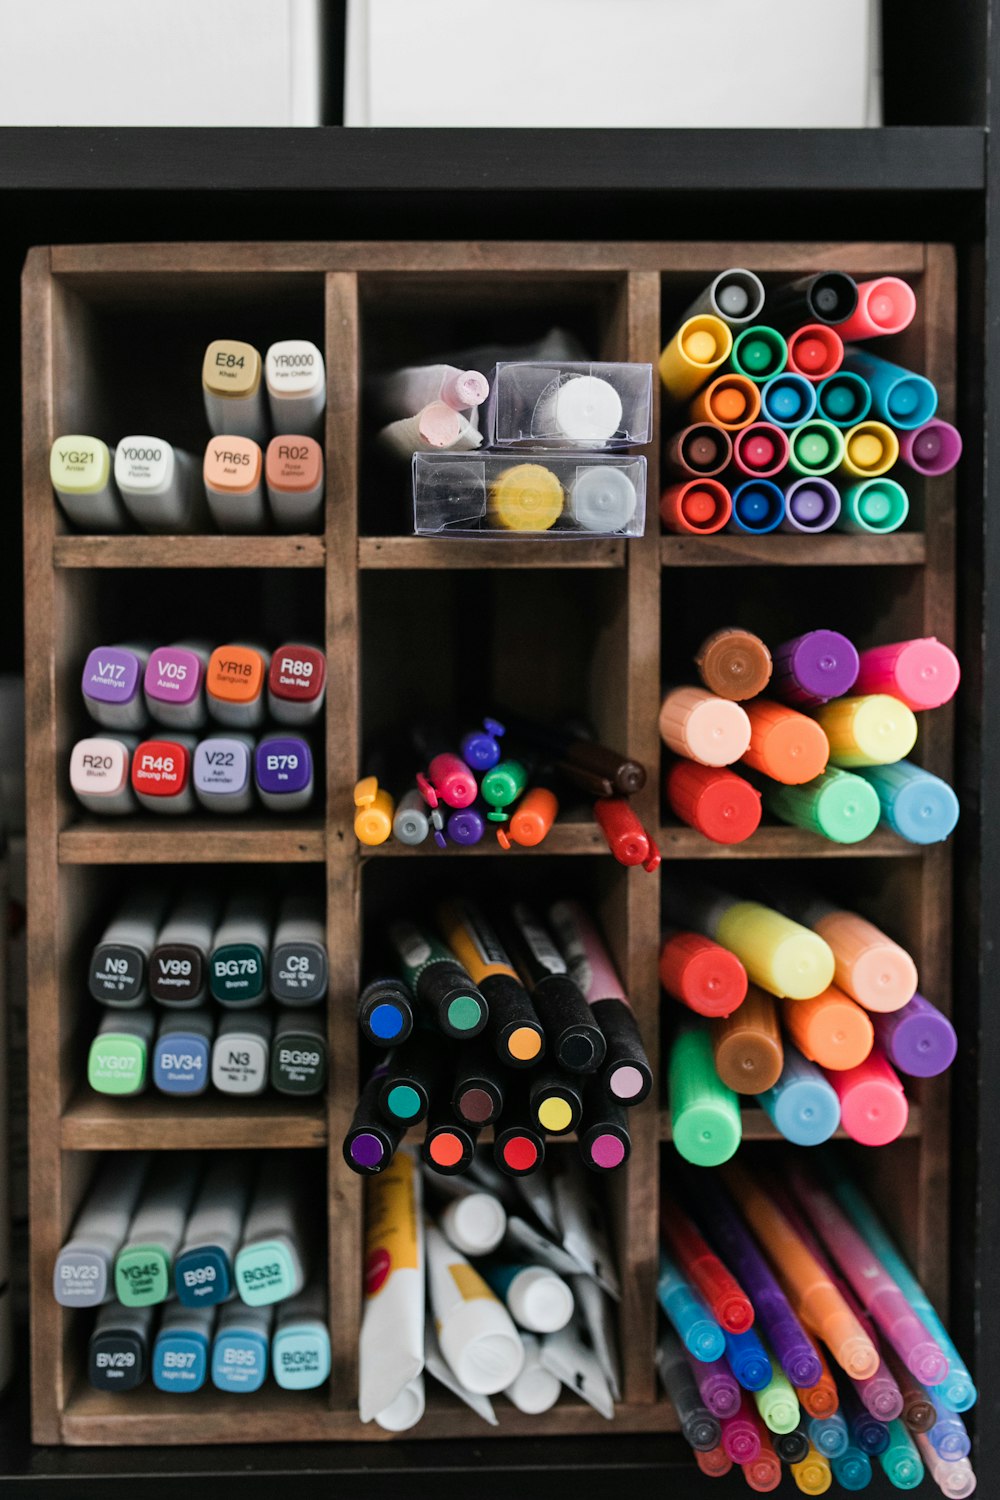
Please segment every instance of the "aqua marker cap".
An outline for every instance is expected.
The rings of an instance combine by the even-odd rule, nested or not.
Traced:
[[[834,526],[840,514],[841,502],[839,493],[831,480],[821,477],[808,476],[800,478],[785,489],[785,511],[780,529],[785,532],[812,534],[824,532]]]
[[[200,1175],[195,1157],[188,1152],[164,1156],[161,1152],[151,1167],[125,1241],[117,1255],[115,1263],[115,1291],[120,1302],[129,1307],[147,1306],[165,1301],[172,1291],[173,1283],[172,1265],[174,1256],[182,1243],[185,1227]]]
[[[871,389],[873,409],[879,420],[901,430],[913,430],[921,427],[935,416],[938,403],[938,394],[934,385],[925,377],[882,358],[867,350],[848,349],[844,362],[845,368],[863,378]]]
[[[856,691],[861,694],[888,693],[916,711],[938,707],[950,701],[959,687],[960,671],[958,660],[948,646],[933,637],[925,637],[876,647],[861,653]]]
[[[830,1460],[833,1476],[841,1487],[850,1492],[859,1491],[867,1488],[871,1482],[872,1470],[870,1458],[858,1447],[850,1445],[842,1454]]]
[[[780,428],[787,429],[798,427],[812,417],[817,405],[816,386],[802,376],[790,372],[786,372],[771,377],[762,388],[762,417]]]
[[[902,760],[894,764],[875,767],[859,767],[856,772],[872,786],[879,799],[882,824],[913,844],[927,845],[943,841],[951,835],[958,821],[960,809],[957,796],[948,784],[907,760]]]
[[[327,1045],[325,1016],[313,1010],[296,1010],[287,1007],[276,1014],[270,1061],[270,1078],[272,1087],[282,1095],[312,1096],[324,1091],[327,1075]]]
[[[113,1295],[113,1271],[115,1258],[124,1241],[140,1195],[151,1158],[149,1152],[114,1152],[102,1158],[74,1220],[69,1237],[58,1252],[53,1272],[53,1294],[56,1302],[65,1307],[91,1307],[99,1305]]]
[[[267,1088],[273,1019],[267,1010],[227,1012],[221,1017],[212,1047],[211,1062],[211,1078],[214,1087],[222,1093],[247,1097],[258,1096]]]
[[[284,1300],[302,1290],[307,1275],[306,1248],[308,1243],[305,1189],[296,1161],[285,1152],[275,1151],[266,1155],[250,1204],[234,1266],[236,1287],[241,1300],[254,1308]]]
[[[904,1007],[891,1013],[874,1013],[872,1018],[878,1043],[891,1063],[902,1072],[914,1077],[936,1077],[950,1067],[957,1053],[957,1039],[955,1030],[948,1018],[918,991]]]
[[[819,415],[839,428],[848,429],[863,421],[869,414],[872,404],[872,393],[867,381],[860,375],[847,370],[840,370],[824,378],[817,387],[817,404]]]
[[[122,500],[133,520],[142,531],[155,534],[182,534],[208,530],[204,491],[196,458],[161,439],[143,435],[133,435],[122,438],[116,447],[114,461],[115,480]]]
[[[83,669],[81,686],[84,702],[92,719],[102,727],[120,730],[143,730],[147,721],[147,711],[142,688],[144,674],[150,653],[147,647],[132,645],[98,646],[89,652]]]
[[[222,1307],[218,1315],[211,1359],[211,1375],[213,1386],[222,1391],[238,1394],[251,1394],[263,1385],[268,1371],[271,1329],[274,1317],[274,1306],[247,1306],[237,1300]]]
[[[812,780],[799,786],[788,786],[769,781],[763,792],[765,808],[780,820],[808,830],[840,844],[856,844],[869,837],[878,825],[880,813],[878,797],[865,780],[849,772],[831,767]]]
[[[172,1303],[165,1307],[152,1352],[152,1377],[155,1388],[175,1394],[183,1394],[196,1391],[203,1386],[207,1373],[215,1313],[213,1307],[188,1308],[179,1303]]]
[[[94,1389],[121,1393],[135,1389],[145,1381],[148,1373],[152,1318],[152,1307],[126,1307],[110,1302],[99,1312],[87,1346],[87,1380]]]
[[[909,511],[909,499],[904,489],[895,480],[879,476],[848,487],[842,493],[842,512],[835,525],[840,531],[885,534],[898,530],[907,518]]]
[[[137,812],[138,804],[131,787],[130,773],[131,759],[137,743],[134,736],[115,735],[86,738],[75,742],[70,755],[69,778],[73,792],[84,807],[101,815],[122,816]]]
[[[319,532],[322,528],[324,485],[324,469],[323,450],[319,443],[307,435],[274,437],[268,445],[264,460],[268,500],[272,517],[278,531],[286,533],[301,532]]]
[[[766,534],[776,530],[780,526],[785,514],[784,496],[782,490],[772,481],[764,479],[750,479],[737,486],[732,493],[732,514],[726,526],[727,531],[748,534]]]
[[[213,937],[209,969],[211,993],[221,1004],[235,1006],[260,1004],[267,995],[267,977],[273,912],[270,899],[259,891],[243,890],[234,892],[229,898]]]
[[[279,434],[306,432],[315,440],[323,437],[323,418],[326,402],[326,374],[323,356],[319,348],[309,340],[295,338],[272,343],[266,351],[264,366],[271,421],[275,432]]]
[[[288,1005],[303,1006],[319,1003],[326,995],[328,984],[328,965],[323,901],[321,897],[293,892],[283,897],[279,905],[272,941],[270,968],[270,990],[275,999]]]
[[[741,329],[734,342],[731,357],[732,368],[735,372],[756,383],[762,384],[785,371],[788,351],[785,340],[777,330],[764,324]]]
[[[276,722],[283,724],[301,725],[312,721],[319,715],[325,700],[326,682],[326,658],[322,651],[311,645],[291,643],[277,648],[271,657],[267,681],[267,699],[269,712]]]
[[[88,1051],[87,1070],[88,1085],[96,1092],[111,1095],[132,1095],[144,1091],[147,1081],[150,1049],[156,1024],[156,1018],[152,1008],[144,1006],[130,1011],[110,1011],[104,1015]]]
[[[799,374],[812,381],[820,381],[834,374],[844,361],[844,345],[838,333],[831,327],[818,323],[802,325],[788,337],[787,367],[789,371]]]
[[[83,435],[68,435],[55,439],[50,454],[50,476],[54,490],[67,517],[84,531],[91,533],[120,533],[130,529],[130,519],[119,496],[113,474],[114,452],[100,439]]]
[[[164,1006],[189,1007],[199,1004],[208,994],[209,964],[213,936],[220,914],[218,895],[207,885],[194,884],[182,893],[160,929],[149,965],[149,987],[152,998]]]
[[[288,1299],[277,1307],[271,1349],[272,1368],[276,1383],[283,1389],[294,1390],[316,1389],[328,1379],[331,1367],[331,1353],[326,1296],[322,1285],[317,1279],[295,1297]]]
[[[154,884],[145,884],[125,896],[112,919],[103,932],[91,955],[88,971],[88,989],[93,998],[103,1004],[119,1008],[134,1008],[148,999],[148,968],[166,903],[166,893]]]
[[[236,1152],[213,1156],[195,1199],[185,1228],[183,1242],[174,1260],[174,1285],[179,1302],[186,1307],[212,1306],[228,1300],[233,1292],[233,1263],[240,1240],[257,1168],[257,1159],[253,1153]]]
[[[266,441],[268,433],[264,399],[263,368],[260,354],[254,346],[238,340],[220,339],[208,343],[202,365],[202,387],[206,417],[212,434],[236,433],[261,443]]]
[[[255,798],[252,770],[254,742],[249,736],[212,736],[197,743],[193,759],[192,782],[199,805],[210,811],[226,814],[246,812],[252,808]]]
[[[900,433],[900,460],[917,472],[926,476],[935,477],[948,473],[957,465],[962,453],[962,437],[953,425],[937,417],[916,429]]]
[[[836,1093],[820,1069],[803,1057],[795,1047],[786,1041],[782,1072],[777,1082],[767,1091],[758,1095],[758,1103],[785,1139],[799,1146],[815,1146],[829,1139],[840,1125],[840,1104]]]
[[[195,736],[175,733],[168,737],[147,739],[138,745],[132,757],[131,772],[132,789],[141,804],[156,813],[179,816],[192,812],[196,805],[191,778],[192,761],[196,745]]]
[[[313,798],[314,786],[313,760],[309,742],[298,736],[268,735],[257,744],[254,759],[255,782],[261,801],[270,809],[283,812],[299,811],[309,806]]]
[[[205,687],[208,710],[218,723],[240,729],[251,729],[259,726],[264,720],[270,660],[270,654],[257,647],[242,643],[231,643],[215,648],[206,664]]]
[[[206,1007],[178,1012],[168,1012],[161,1018],[153,1055],[153,1084],[161,1092],[172,1095],[198,1095],[205,1091],[209,1081],[211,1054],[216,1021],[215,1012]]]
[[[186,641],[155,648],[150,655],[145,669],[143,685],[147,709],[155,722],[169,728],[195,730],[202,728],[206,721],[204,694],[205,673],[209,658],[208,649],[198,643]]]

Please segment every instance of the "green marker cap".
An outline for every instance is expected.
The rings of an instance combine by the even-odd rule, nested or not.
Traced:
[[[90,1087],[100,1093],[111,1095],[129,1095],[141,1092],[145,1087],[147,1079],[148,1049],[145,1040],[132,1033],[106,1031],[98,1034],[91,1044],[88,1057],[87,1074]]]
[[[483,776],[481,783],[481,793],[484,800],[498,808],[509,806],[514,801],[523,793],[528,780],[528,769],[522,761],[509,759],[500,762]]]
[[[852,844],[862,842],[876,829],[880,816],[880,803],[874,788],[860,776],[836,769],[830,769],[801,786],[786,786],[770,781],[763,792],[766,808],[784,822],[809,830],[837,843]]]
[[[210,958],[210,988],[212,994],[220,1003],[239,1006],[253,1004],[266,993],[266,968],[264,954],[260,947],[251,943],[232,943],[216,949]]]
[[[132,1307],[150,1306],[165,1301],[171,1289],[171,1257],[163,1247],[155,1244],[132,1245],[118,1256],[115,1266],[115,1289],[118,1300],[124,1305]]]
[[[848,487],[843,491],[841,514],[836,524],[841,530],[882,534],[896,531],[906,519],[909,511],[908,496],[900,484],[886,476],[863,481]]]
[[[800,1418],[800,1408],[795,1392],[781,1370],[775,1367],[772,1378],[766,1387],[752,1394],[759,1413],[769,1431],[778,1434],[784,1434],[793,1431],[798,1425]]]
[[[733,370],[757,383],[763,383],[784,370],[787,362],[787,343],[776,329],[763,325],[755,325],[744,330],[737,336],[732,349],[731,362]]]
[[[843,433],[833,423],[820,419],[813,419],[793,431],[790,435],[788,468],[798,475],[816,477],[829,474],[838,467],[844,456],[845,447]]]
[[[251,1306],[263,1306],[281,1301],[294,1294],[301,1284],[301,1275],[297,1260],[287,1243],[281,1239],[255,1241],[238,1252],[235,1265],[236,1284],[242,1301]]]
[[[674,1144],[682,1157],[694,1165],[710,1167],[720,1165],[733,1156],[741,1142],[741,1122],[738,1096],[722,1083],[715,1070],[711,1040],[708,1031],[698,1026],[685,1026],[676,1036],[671,1050],[669,1066],[669,1092]]]

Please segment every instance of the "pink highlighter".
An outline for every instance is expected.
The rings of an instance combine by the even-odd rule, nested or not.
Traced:
[[[850,1069],[837,1071],[824,1068],[823,1073],[837,1094],[841,1104],[841,1124],[849,1137],[860,1144],[870,1146],[885,1146],[899,1137],[906,1126],[909,1110],[908,1102],[900,1079],[877,1045],[865,1061]]]
[[[897,698],[914,711],[937,708],[951,700],[960,684],[960,665],[954,653],[934,637],[914,639],[878,647],[860,653],[860,670],[853,692],[862,695],[883,693]]]

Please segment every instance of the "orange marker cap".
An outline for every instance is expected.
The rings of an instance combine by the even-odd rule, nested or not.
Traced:
[[[766,699],[756,699],[743,705],[751,724],[751,743],[741,759],[750,767],[784,784],[800,785],[812,780],[826,769],[829,753],[829,743],[825,733],[816,721],[789,707]]]
[[[218,647],[212,652],[206,674],[206,690],[209,696],[230,703],[253,703],[264,690],[268,666],[261,654],[251,647],[228,645]]]
[[[234,435],[211,437],[206,448],[203,466],[203,480],[210,489],[235,494],[252,492],[260,485],[263,461],[260,446],[251,439]]]
[[[788,1035],[807,1059],[823,1067],[838,1071],[856,1067],[868,1057],[874,1043],[874,1027],[866,1011],[834,984],[811,1000],[783,1001],[782,1017]]]
[[[502,847],[507,848],[513,843],[526,847],[533,847],[543,842],[550,831],[558,812],[559,804],[555,794],[546,787],[537,786],[528,791],[517,806],[506,828],[498,828],[497,837]]]
[[[307,436],[281,435],[273,438],[268,445],[265,458],[266,482],[271,489],[295,493],[302,492],[311,492],[319,486],[323,477],[323,451],[319,443]]]
[[[690,422],[709,422],[728,431],[738,430],[756,420],[760,412],[761,400],[759,387],[744,375],[726,374],[718,377],[700,392],[689,408]]]

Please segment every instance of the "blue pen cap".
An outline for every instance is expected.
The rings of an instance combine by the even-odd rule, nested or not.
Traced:
[[[449,814],[446,825],[449,838],[455,843],[464,846],[476,845],[482,838],[486,827],[486,821],[483,813],[474,806],[457,809]]]
[[[842,368],[863,377],[871,389],[873,409],[880,420],[896,428],[910,430],[922,426],[935,415],[938,404],[938,391],[927,378],[875,355],[855,348],[847,348]]]
[[[872,1468],[868,1456],[855,1446],[851,1446],[840,1457],[830,1460],[834,1477],[844,1490],[859,1491],[868,1487],[872,1479]]]
[[[853,1443],[863,1451],[871,1456],[878,1456],[886,1452],[890,1445],[890,1425],[881,1421],[866,1410],[859,1402],[854,1411],[850,1414],[849,1425]]]
[[[207,1087],[210,1071],[211,1038],[199,1032],[183,1030],[173,1030],[156,1041],[153,1062],[153,1081],[156,1088],[165,1093],[176,1095],[194,1095],[202,1093]]]
[[[204,1383],[207,1374],[209,1341],[207,1335],[195,1329],[185,1330],[160,1332],[154,1345],[152,1364],[152,1379],[157,1389],[177,1394],[197,1391]]]
[[[505,734],[504,726],[492,718],[484,718],[482,730],[472,731],[464,736],[460,743],[460,757],[473,772],[482,772],[493,768],[501,759],[501,747],[497,741]]]
[[[841,1113],[837,1093],[817,1066],[810,1062],[790,1043],[785,1041],[783,1069],[776,1084],[758,1096],[758,1102],[784,1138],[798,1146],[815,1146],[829,1140],[839,1126]]]
[[[368,1024],[373,1036],[384,1042],[389,1042],[398,1037],[404,1026],[405,1020],[401,1012],[396,1006],[383,1002],[374,1007],[368,1017]]]
[[[975,1405],[978,1399],[978,1392],[969,1372],[965,1366],[953,1353],[954,1345],[945,1344],[941,1345],[949,1356],[949,1373],[945,1381],[936,1386],[929,1388],[929,1393],[935,1401],[948,1410],[959,1412],[967,1411]],[[930,1328],[924,1309],[916,1309],[922,1321]],[[937,1330],[931,1328],[938,1342],[942,1343]]]
[[[927,1434],[929,1441],[941,1458],[947,1462],[954,1462],[969,1455],[971,1448],[971,1440],[960,1415],[939,1408],[937,1421]]]
[[[785,512],[784,494],[777,484],[765,479],[751,479],[737,486],[732,492],[732,514],[725,528],[730,532],[765,534],[774,531],[782,524]]]
[[[179,1254],[174,1264],[174,1276],[176,1293],[181,1304],[187,1307],[211,1306],[227,1301],[233,1290],[232,1268],[228,1256],[220,1246],[206,1245]]]
[[[259,1389],[266,1378],[268,1366],[269,1341],[265,1334],[249,1324],[244,1327],[234,1324],[217,1334],[212,1348],[211,1379],[217,1389],[228,1392],[249,1394]]]
[[[868,780],[878,795],[881,811],[880,823],[910,842],[924,845],[940,842],[948,838],[956,826],[960,811],[958,797],[947,783],[909,761],[904,760],[885,766],[859,769],[858,773]]]
[[[755,1330],[751,1329],[743,1333],[735,1334],[727,1331],[724,1336],[726,1356],[735,1377],[743,1388],[750,1391],[762,1390],[770,1383],[773,1373],[769,1357]]]
[[[867,417],[872,405],[872,392],[866,380],[859,374],[841,369],[818,383],[816,390],[817,406],[820,416],[834,425],[846,429],[862,421]]]
[[[807,1430],[811,1441],[820,1453],[831,1460],[843,1455],[848,1451],[850,1440],[847,1424],[842,1414],[838,1411],[826,1418],[811,1418],[807,1423]]]
[[[692,1357],[704,1363],[711,1363],[722,1357],[726,1349],[726,1339],[720,1326],[709,1314],[661,1248],[657,1295],[661,1307]]]
[[[783,373],[773,377],[761,387],[762,414],[768,420],[781,428],[794,428],[812,417],[817,407],[817,392],[813,384],[804,377],[790,373]]]
[[[275,1381],[282,1389],[301,1390],[312,1389],[324,1383],[329,1377],[331,1366],[331,1353],[328,1329],[318,1319],[308,1318],[290,1322],[277,1330],[272,1341],[272,1364]]]

